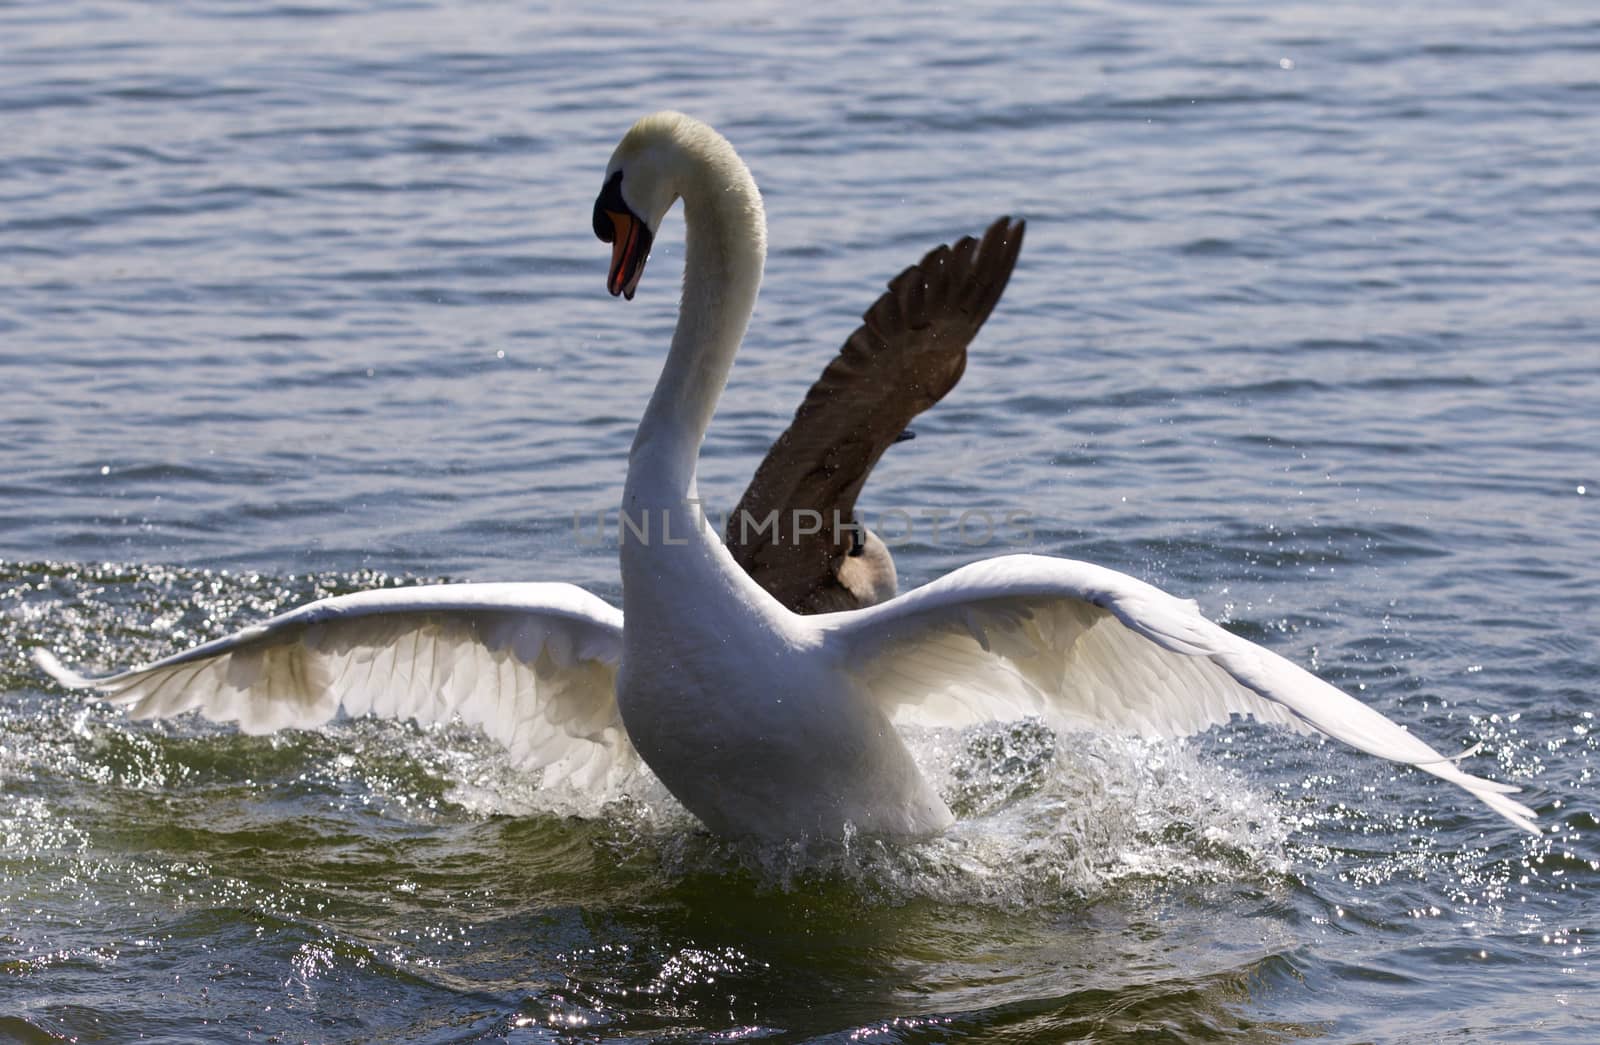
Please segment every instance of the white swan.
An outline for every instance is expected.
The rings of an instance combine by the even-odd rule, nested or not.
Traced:
[[[1374,755],[1411,764],[1468,790],[1519,827],[1535,832],[1534,811],[1506,796],[1516,789],[1472,776],[1388,719],[1289,662],[1205,620],[1194,605],[1113,570],[1069,560],[1018,554],[979,562],[873,608],[807,617],[790,612],[741,571],[696,506],[697,452],[752,310],[764,263],[765,223],[757,187],[730,145],[711,128],[677,113],[661,113],[637,122],[613,154],[595,211],[596,232],[615,244],[607,287],[632,298],[658,224],[681,197],[688,231],[682,306],[667,360],[631,450],[622,508],[650,527],[649,540],[624,540],[620,554],[625,615],[576,586],[547,583],[454,585],[371,591],[323,600],[143,668],[95,679],[75,675],[43,653],[39,660],[61,683],[97,688],[141,717],[194,710],[252,731],[318,726],[340,712],[477,723],[553,786],[614,787],[642,758],[687,808],[716,832],[774,837],[837,836],[849,828],[891,836],[923,836],[948,826],[952,814],[916,767],[894,724],[906,720],[957,726],[997,717],[1039,715],[1054,723],[1167,735],[1193,733],[1238,714],[1330,735]]]

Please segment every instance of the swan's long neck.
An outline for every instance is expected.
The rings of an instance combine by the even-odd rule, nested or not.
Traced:
[[[679,141],[672,185],[684,205],[686,228],[685,276],[678,321],[663,370],[639,425],[630,455],[618,535],[628,642],[635,663],[672,662],[675,645],[698,633],[707,641],[727,642],[731,628],[781,626],[786,611],[736,565],[698,503],[695,475],[699,450],[753,311],[765,260],[765,220],[759,192],[744,165],[724,139],[705,128]]]
[[[686,143],[676,182],[686,221],[685,275],[678,321],[663,371],[641,420],[631,449],[618,534],[628,641],[635,662],[653,663],[656,655],[671,663],[673,646],[698,630],[726,642],[730,628],[782,621],[785,611],[737,566],[699,504],[695,475],[699,450],[753,311],[765,260],[765,218],[759,194],[746,168],[723,139],[715,135]]]
[[[682,191],[686,229],[685,275],[679,317],[665,365],[639,426],[632,448],[624,504],[661,508],[694,495],[695,468],[699,450],[754,308],[765,259],[765,218],[759,193],[744,164],[718,139],[727,154],[695,158]]]

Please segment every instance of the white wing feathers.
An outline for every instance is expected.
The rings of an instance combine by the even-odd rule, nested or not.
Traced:
[[[166,717],[194,709],[217,722],[235,722],[248,734],[321,726],[340,713],[441,723],[457,716],[503,744],[520,766],[544,769],[546,783],[562,781],[578,789],[607,790],[635,771],[639,759],[625,735],[615,703],[614,682],[621,655],[622,613],[576,585],[553,583],[441,585],[367,591],[314,602],[260,624],[145,666],[96,679],[76,674],[40,649],[37,662],[64,686],[96,689],[138,718]]]
[[[1018,554],[973,564],[896,599],[867,609],[808,618],[843,669],[900,722],[958,727],[999,718],[1038,716],[1054,723],[1156,736],[1186,736],[1240,715],[1330,736],[1379,757],[1414,766],[1466,789],[1519,827],[1538,834],[1532,810],[1506,796],[1518,789],[1473,776],[1390,720],[1299,667],[1203,618],[1194,604],[1110,569],[1063,559]],[[320,726],[342,712],[440,723],[457,716],[503,744],[520,766],[545,769],[544,782],[605,794],[624,784],[640,765],[615,706],[615,681],[622,650],[622,613],[573,584],[529,583],[445,585],[369,591],[326,599],[147,666],[99,678],[77,675],[41,649],[35,659],[64,686],[97,689],[138,717],[171,716],[191,709],[251,733]]]
[[[1114,570],[1065,559],[1016,554],[972,564],[892,601],[861,610],[814,618],[841,662],[899,720],[956,727],[990,719],[1035,715],[1057,724],[1119,730],[1149,736],[1187,736],[1240,714],[1306,732],[1319,731],[1371,754],[1414,766],[1466,789],[1518,826],[1537,834],[1533,810],[1505,796],[1518,789],[1463,773],[1448,759],[1389,719],[1271,651],[1236,636],[1202,616],[1195,605]]]

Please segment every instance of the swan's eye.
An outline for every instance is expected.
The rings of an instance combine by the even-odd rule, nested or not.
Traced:
[[[622,171],[618,170],[609,178],[596,200],[593,213],[593,226],[595,234],[602,242],[611,243],[615,238],[614,224],[608,213],[628,213],[629,209],[621,194]]]

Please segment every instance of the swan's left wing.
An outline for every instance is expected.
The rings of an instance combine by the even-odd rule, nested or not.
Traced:
[[[66,669],[49,652],[35,651],[38,663],[64,686],[96,689],[138,718],[167,717],[195,709],[214,722],[235,722],[247,734],[321,726],[340,713],[441,723],[457,717],[504,745],[517,763],[578,788],[607,790],[637,768],[638,757],[625,735],[616,706],[614,681],[621,654],[622,613],[580,587],[556,583],[437,585],[367,591],[316,601],[257,625],[145,666],[102,677],[87,677]]]
[[[1538,834],[1531,809],[1505,796],[1518,789],[1468,775],[1448,759],[1386,717],[1283,658],[1218,626],[1200,614],[1195,605],[1114,570],[1071,560],[1019,554],[978,562],[879,606],[813,618],[843,666],[898,720],[948,726],[1034,715],[1052,722],[1157,736],[1191,735],[1240,714],[1306,732],[1319,731],[1381,758],[1407,763],[1463,787],[1518,826]]]

